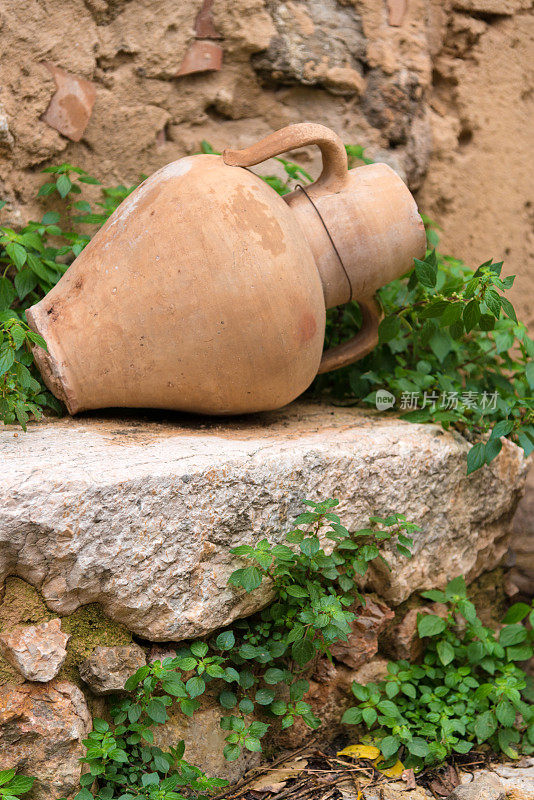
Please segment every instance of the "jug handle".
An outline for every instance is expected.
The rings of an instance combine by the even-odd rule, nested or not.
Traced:
[[[372,297],[365,300],[358,300],[362,315],[362,326],[358,333],[350,340],[327,350],[323,354],[318,371],[319,374],[345,367],[362,358],[372,351],[378,343],[378,326],[384,315],[376,299]]]
[[[308,189],[331,193],[336,193],[342,190],[346,184],[348,176],[347,156],[343,142],[335,132],[320,124],[305,122],[287,126],[271,134],[249,147],[242,150],[233,150],[225,149],[222,155],[224,163],[230,166],[248,167],[259,163],[290,150],[311,145],[317,145],[321,150],[323,165],[322,171],[319,177]]]

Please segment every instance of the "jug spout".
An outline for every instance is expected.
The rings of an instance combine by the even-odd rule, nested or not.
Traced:
[[[404,274],[412,267],[414,257],[424,258],[426,246],[425,229],[413,196],[398,174],[384,163],[376,163],[349,170],[344,187],[336,193],[318,192],[314,187],[309,191],[301,187],[284,198],[296,216],[313,253],[322,282],[326,308],[330,308],[354,300],[369,298],[381,287]]]

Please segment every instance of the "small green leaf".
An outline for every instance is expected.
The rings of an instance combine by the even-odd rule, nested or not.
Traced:
[[[219,696],[219,701],[220,705],[227,709],[234,708],[237,704],[237,699],[236,695],[232,692],[225,690]]]
[[[261,705],[268,705],[274,701],[275,695],[275,690],[263,688],[258,690],[255,695],[255,702]]]
[[[468,475],[479,469],[486,463],[485,448],[485,444],[482,442],[478,442],[471,447],[467,454],[467,473]]]
[[[250,566],[245,568],[237,570],[230,575],[229,582],[236,586],[240,586],[247,592],[251,592],[259,587],[262,581],[262,577],[260,572],[256,566]]]
[[[254,703],[248,698],[243,698],[239,703],[239,710],[244,714],[249,714],[253,713],[254,709]]]
[[[502,436],[506,436],[513,430],[514,424],[512,420],[501,420],[495,424],[490,436],[490,440],[501,437]]]
[[[154,698],[149,701],[147,708],[147,713],[152,721],[159,724],[163,724],[167,719],[167,715],[166,708],[162,701],[158,698]]]
[[[441,300],[433,302],[426,306],[421,310],[419,315],[421,319],[432,318],[437,318],[441,317],[444,313],[450,306],[449,302]]]
[[[396,736],[387,736],[380,742],[379,746],[384,758],[389,759],[393,757],[398,752],[400,745],[400,739]]]
[[[468,333],[477,326],[481,314],[478,300],[472,299],[466,306],[463,313],[463,322],[465,327],[466,333]]]
[[[310,597],[308,593],[304,588],[296,584],[285,587],[285,591],[291,596],[295,598],[305,598]]]
[[[489,464],[498,456],[502,449],[502,441],[499,439],[491,439],[486,443],[484,452],[485,458],[485,463]]]
[[[501,298],[499,294],[493,289],[487,289],[484,294],[484,300],[488,308],[493,315],[497,318],[500,316],[501,308]]]
[[[0,347],[0,376],[4,375],[8,370],[12,367],[15,360],[14,350],[8,345],[3,345],[5,346]]]
[[[435,636],[443,632],[446,628],[446,621],[436,615],[427,615],[419,617],[417,624],[418,631],[420,638]]]
[[[186,682],[185,686],[186,690],[191,698],[194,698],[204,693],[206,686],[204,681],[201,677],[197,676],[193,676]]]
[[[208,654],[209,648],[205,642],[201,641],[196,641],[191,644],[190,648],[191,652],[195,657],[200,658],[204,658]]]
[[[16,293],[12,282],[6,277],[0,277],[0,311],[7,310],[15,299],[16,297]]]
[[[373,708],[362,708],[362,714],[363,720],[368,727],[371,727],[376,721],[378,717],[377,711]]]
[[[61,174],[58,178],[55,185],[61,197],[65,198],[70,191],[72,187],[72,183],[67,174]]]
[[[484,742],[494,734],[497,729],[498,723],[492,711],[489,710],[477,715],[474,722],[474,728],[475,734],[479,743]]]
[[[359,708],[353,707],[347,710],[344,714],[342,718],[342,724],[360,724],[362,720],[362,712]]]
[[[516,313],[512,304],[506,297],[501,296],[500,301],[502,308],[503,312],[516,323],[518,322]]]
[[[506,700],[501,700],[497,705],[495,709],[495,714],[499,722],[506,727],[512,727],[515,721],[516,712],[512,705]]]
[[[263,677],[265,682],[269,684],[275,684],[279,683],[284,680],[285,674],[282,670],[275,668],[269,668],[265,673]]]
[[[56,188],[56,184],[54,183],[46,182],[39,188],[38,192],[38,196],[47,196],[54,192]]]
[[[196,710],[200,707],[199,701],[195,699],[185,699],[180,701],[179,705],[181,710],[186,716],[191,717]]]
[[[16,773],[14,769],[10,769],[6,770],[0,771],[0,786],[4,785],[10,781],[14,778]]]
[[[531,606],[523,602],[519,602],[511,606],[508,610],[503,620],[504,624],[514,624],[520,622],[528,616],[531,610]]]
[[[224,758],[228,761],[235,761],[239,756],[241,752],[240,746],[236,744],[226,744],[223,751]]]
[[[451,644],[446,641],[439,641],[437,645],[437,650],[441,663],[446,666],[453,661],[455,654],[454,649]]]
[[[427,259],[423,261],[414,258],[415,269],[415,273],[419,282],[424,286],[428,288],[433,288],[436,286],[437,276],[437,266],[434,254],[434,259],[432,260]]]
[[[407,743],[407,748],[409,752],[413,755],[421,758],[425,758],[429,754],[430,750],[428,745],[426,741],[419,737],[415,737]]]
[[[466,583],[463,576],[458,576],[449,581],[445,590],[446,597],[451,600],[452,600],[458,597],[465,598],[467,593]]]
[[[235,644],[235,637],[233,631],[225,631],[218,635],[216,639],[216,645],[217,649],[224,651],[229,650],[233,648]]]
[[[400,331],[400,320],[395,316],[388,316],[381,321],[378,329],[379,339],[380,343],[387,343],[396,337]]]
[[[499,644],[503,647],[508,647],[512,645],[516,645],[522,643],[527,637],[527,629],[520,624],[514,624],[512,625],[508,625],[501,629],[499,636]]]
[[[293,659],[302,667],[306,665],[314,656],[316,652],[314,645],[309,639],[305,638],[300,641],[296,642],[292,645],[291,655]]]
[[[29,268],[25,267],[14,276],[14,283],[19,299],[22,300],[32,291],[36,288],[38,282],[34,273]],[[1,306],[1,299],[0,304]]]

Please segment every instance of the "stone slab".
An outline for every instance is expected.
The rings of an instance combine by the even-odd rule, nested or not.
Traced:
[[[261,607],[270,600],[268,586],[249,596],[227,586],[228,575],[239,565],[229,548],[264,537],[280,542],[292,519],[302,510],[301,499],[339,498],[341,515],[351,529],[365,525],[369,515],[402,512],[422,526],[411,562],[392,552],[392,573],[379,569],[371,574],[367,588],[377,591],[389,604],[398,604],[415,591],[443,585],[459,573],[471,578],[496,565],[507,549],[508,522],[521,494],[526,466],[520,450],[506,440],[498,460],[467,478],[466,457],[470,445],[458,434],[360,410],[298,403],[278,412],[225,420],[151,414],[69,418],[30,425],[26,434],[9,427],[0,430],[0,578],[15,574],[38,587],[51,611],[67,615],[83,604],[98,602],[110,617],[151,641],[176,641],[205,634]]]

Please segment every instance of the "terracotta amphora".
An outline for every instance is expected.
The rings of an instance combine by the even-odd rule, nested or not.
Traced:
[[[45,298],[26,312],[29,323],[47,342],[48,352],[36,347],[35,358],[47,385],[71,412],[107,407],[153,407],[211,414],[254,412],[282,407],[304,391],[318,373],[342,367],[366,355],[376,344],[380,313],[373,296],[377,289],[407,271],[425,251],[425,232],[413,198],[399,175],[381,162],[348,170],[345,148],[337,134],[322,125],[302,122],[279,130],[246,150],[185,157],[157,171],[125,199]],[[323,168],[317,181],[284,197],[246,168],[285,151],[314,144],[322,150]],[[363,310],[363,329],[350,341],[323,353],[325,310],[354,298]]]

